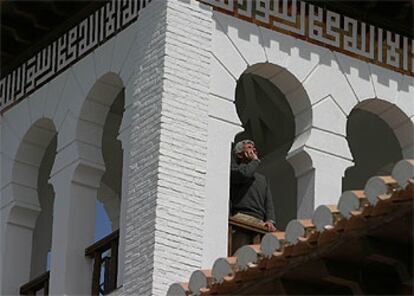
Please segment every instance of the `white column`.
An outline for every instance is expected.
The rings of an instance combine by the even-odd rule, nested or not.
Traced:
[[[229,209],[230,177],[231,151],[231,145],[234,140],[235,135],[243,129],[235,123],[231,124],[227,121],[209,118],[208,151],[207,157],[208,161],[206,180],[206,208],[204,228],[203,255],[202,268],[210,268],[217,258],[227,256],[228,217]]]
[[[51,248],[52,229],[53,221],[53,209],[54,193],[53,188],[50,184],[46,184],[39,192],[39,196],[41,208],[41,212],[38,217],[35,226],[36,226],[33,233],[33,243],[31,261],[31,278],[35,278],[45,272],[47,268],[47,261],[48,253]]]
[[[91,259],[85,257],[85,249],[94,242],[95,222],[95,210],[97,197],[97,193],[102,175],[104,171],[103,167],[94,166],[87,164],[77,162],[65,167],[51,177],[51,183],[54,185],[55,193],[53,233],[52,240],[50,294],[53,295],[68,295],[81,294],[86,295],[91,293],[92,263]]]
[[[189,277],[194,268],[200,268],[203,255],[203,238],[205,207],[205,183],[207,163],[208,103],[210,72],[210,45],[213,26],[210,8],[195,1],[173,1],[152,1],[140,17],[140,21],[147,27],[137,37],[143,47],[136,51],[136,69],[132,79],[134,86],[131,126],[130,169],[128,176],[128,193],[126,213],[126,229],[125,264],[123,284],[125,293],[140,295],[165,295],[171,282],[183,281]],[[190,46],[187,40],[192,40]]]
[[[27,197],[36,196],[36,190],[17,184],[10,185],[3,190],[0,214],[1,218],[1,236],[0,245],[2,261],[0,267],[0,295],[14,295],[19,294],[19,287],[30,280],[32,244],[33,231],[40,209],[38,204],[32,203],[36,200]],[[10,202],[12,195],[15,199]]]
[[[122,180],[121,199],[120,213],[119,226],[119,233],[118,262],[118,272],[117,283],[119,287],[123,284],[125,263],[125,250],[126,216],[126,212],[128,197],[128,182],[130,159],[129,155],[130,153],[130,127],[128,123],[128,127],[122,129],[118,137],[122,144],[123,154]],[[124,117],[128,116],[127,107],[124,113]]]
[[[297,180],[297,218],[301,219],[308,218],[312,217],[312,214],[315,208],[315,169],[311,168],[300,175],[296,176]]]
[[[321,205],[337,204],[342,193],[342,181],[346,169],[354,164],[350,159],[339,157],[331,154],[320,152],[313,152],[312,158],[315,170],[315,175],[314,186],[315,194],[314,192],[315,200],[314,209]]]
[[[302,151],[288,159],[295,171],[295,175],[297,179],[297,214],[298,218],[311,218],[314,210],[320,205],[337,204],[342,192],[342,179],[347,168],[353,165],[352,161],[348,159],[324,152],[311,149],[305,148],[306,151]]]

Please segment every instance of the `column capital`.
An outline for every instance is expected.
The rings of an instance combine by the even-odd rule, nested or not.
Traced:
[[[6,187],[2,191],[2,197],[0,203],[0,209],[4,218],[3,222],[4,221],[31,229],[34,229],[37,217],[41,210],[40,205],[38,199],[37,192],[36,188],[32,188],[13,182]]]
[[[100,182],[103,175],[105,171],[105,166],[101,165],[81,159],[80,159],[62,168],[56,172],[52,172],[50,179],[50,183],[51,183],[55,186],[63,180],[69,183],[78,183],[76,184],[98,189],[100,186]]]
[[[305,174],[314,169],[321,167],[325,168],[331,166],[333,160],[335,163],[336,168],[344,171],[347,168],[354,165],[353,160],[345,157],[339,157],[339,156],[322,151],[319,151],[311,147],[305,146],[287,155],[287,161],[291,164],[294,169],[295,173],[295,177],[300,177]]]
[[[302,148],[296,150],[292,153],[289,153],[286,158],[286,159],[292,166],[294,170],[295,176],[297,178],[305,174],[311,170],[313,169],[313,163],[311,155],[306,147],[300,147]]]

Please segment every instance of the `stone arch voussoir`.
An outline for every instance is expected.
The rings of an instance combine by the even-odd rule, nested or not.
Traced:
[[[18,224],[23,225],[29,228],[34,228],[37,215],[41,210],[38,198],[37,187],[38,178],[40,165],[48,146],[56,134],[56,130],[52,121],[46,118],[42,118],[35,122],[27,131],[20,143],[12,160],[12,166],[10,182],[3,188],[2,193],[4,200],[12,204],[9,214],[8,220]]]
[[[381,98],[366,98],[356,105],[353,110],[358,109],[364,110],[379,116],[393,131],[399,142],[403,156],[406,159],[414,157],[414,118],[410,118],[410,115],[414,110],[404,110],[407,108],[401,108],[395,104]]]
[[[73,182],[80,183],[98,189],[98,198],[103,204],[113,221],[119,214],[119,198],[113,198],[114,196],[104,183],[105,181],[103,177],[108,170],[103,151],[103,142],[105,125],[112,106],[115,101],[120,95],[124,95],[124,84],[119,75],[111,72],[108,72],[99,78],[93,85],[89,91],[79,110],[79,114],[75,114],[72,119],[68,117],[71,122],[70,127],[64,131],[69,139],[67,142],[72,143],[62,150],[61,155],[55,168],[56,173],[67,165],[76,164],[70,168]],[[129,123],[122,118],[123,126],[122,124],[121,129],[128,127]],[[111,198],[104,198],[101,196],[111,196]]]
[[[78,122],[76,130],[76,137],[79,141],[100,147],[103,127],[107,115],[109,111],[110,107],[124,87],[123,82],[117,74],[109,72],[98,79],[92,87],[87,96],[80,110],[80,114],[78,116]],[[93,132],[98,135],[98,137],[90,138],[88,131]]]
[[[257,75],[269,80],[273,84],[284,94],[289,104],[295,119],[295,139],[287,155],[287,160],[296,158],[298,154],[307,154],[304,149],[305,146],[311,134],[313,116],[311,102],[306,91],[301,83],[296,76],[283,67],[273,64],[265,62],[261,62],[248,67],[244,73],[249,73]],[[312,161],[305,163],[311,165]],[[293,165],[296,171],[297,166]]]

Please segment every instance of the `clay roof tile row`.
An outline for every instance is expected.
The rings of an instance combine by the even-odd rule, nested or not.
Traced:
[[[230,294],[240,288],[241,283],[264,277],[267,271],[280,271],[302,263],[312,257],[318,256],[324,250],[331,247],[345,235],[366,229],[384,222],[386,215],[392,212],[410,210],[414,196],[414,159],[402,160],[394,166],[391,176],[378,176],[370,178],[366,184],[364,190],[348,191],[342,194],[337,205],[322,205],[315,210],[312,219],[294,219],[289,222],[284,232],[267,233],[262,239],[260,244],[243,246],[236,253],[234,257],[220,258],[215,261],[211,270],[198,270],[193,272],[188,283],[174,283],[170,287],[166,295],[197,295]],[[332,278],[328,280],[335,282],[341,279]]]

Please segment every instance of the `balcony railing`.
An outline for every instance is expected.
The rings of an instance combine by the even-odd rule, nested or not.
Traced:
[[[48,295],[49,293],[49,283],[50,273],[51,272],[47,271],[29,282],[20,287],[20,294],[23,295],[39,295],[37,293],[43,290],[43,295]]]
[[[118,252],[119,234],[119,230],[117,230],[93,244],[85,250],[85,256],[89,257],[94,260],[93,268],[92,285],[91,295],[106,295],[116,289],[117,285]]]
[[[228,256],[232,256],[233,240],[233,230],[241,230],[245,232],[250,233],[253,239],[252,244],[260,244],[261,238],[268,232],[264,225],[256,221],[243,216],[239,217],[230,217],[228,225]]]

